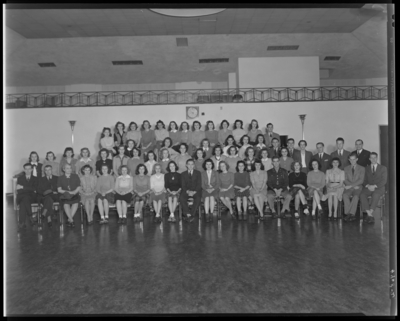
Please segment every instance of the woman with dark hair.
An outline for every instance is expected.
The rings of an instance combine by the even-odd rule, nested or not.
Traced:
[[[93,225],[93,216],[95,205],[96,192],[97,176],[93,175],[94,169],[89,164],[85,164],[80,170],[82,176],[80,178],[81,188],[80,192],[81,202],[84,206],[87,214],[88,225]]]
[[[170,213],[168,220],[168,222],[176,222],[174,214],[177,207],[178,200],[180,195],[181,187],[181,174],[177,172],[178,168],[176,163],[173,161],[169,161],[167,168],[167,172],[164,177],[165,183],[165,188],[167,192],[168,202],[168,206]]]
[[[39,178],[43,176],[43,167],[41,163],[39,163],[39,157],[37,153],[38,152],[32,151],[29,156],[28,160],[29,162],[32,166],[32,175]]]
[[[254,164],[253,170],[250,174],[250,179],[252,186],[251,191],[250,189],[250,194],[258,210],[259,214],[255,216],[260,216],[260,220],[264,220],[264,216],[263,211],[264,203],[267,197],[267,183],[268,177],[267,173],[264,169],[263,165],[261,161],[257,159]]]
[[[63,167],[67,164],[71,165],[72,171],[75,175],[76,171],[76,167],[77,159],[74,158],[74,153],[73,148],[69,147],[65,148],[63,156],[63,157],[60,162],[60,168],[63,174],[64,172]]]
[[[292,159],[294,158],[289,157],[288,154],[289,153],[287,148],[282,146],[281,151],[280,163],[280,167],[288,171],[288,173],[292,171],[292,167],[291,166],[294,160]]]
[[[144,163],[143,159],[141,157],[141,150],[135,147],[132,151],[133,153],[133,154],[132,158],[129,159],[127,165],[131,174],[131,176],[135,176],[136,174],[136,169],[139,164]]]
[[[161,171],[161,165],[157,163],[154,166],[154,174],[150,178],[150,185],[151,189],[150,196],[150,200],[153,205],[155,212],[154,222],[159,223],[161,222],[161,215],[162,205],[165,201],[165,196],[166,192],[165,185],[164,175]]]
[[[135,208],[134,221],[141,221],[140,213],[142,212],[143,205],[147,202],[150,191],[150,176],[147,175],[148,173],[146,166],[143,164],[138,164],[136,171],[136,176],[133,177],[133,191],[135,195]]]
[[[225,162],[228,164],[229,168],[229,172],[234,173],[236,172],[237,161],[242,160],[238,155],[238,152],[235,146],[231,146],[228,151],[229,152],[229,156],[226,158]]]
[[[272,168],[273,168],[272,161],[272,159],[268,157],[268,150],[265,148],[264,148],[259,152],[260,156],[260,159],[263,165],[265,171],[267,171]]]
[[[111,176],[112,174],[113,164],[112,160],[108,158],[110,151],[105,148],[102,148],[99,152],[99,158],[100,158],[96,163],[96,170],[97,176],[100,176],[102,172],[102,166],[104,165],[108,166]]]
[[[232,135],[232,130],[230,130],[228,129],[230,124],[229,123],[227,120],[223,120],[220,125],[220,129],[218,132],[218,141],[221,146],[224,146],[227,138],[228,136]]]
[[[330,165],[330,169],[327,170],[325,175],[326,181],[327,193],[329,209],[329,219],[333,218],[332,217],[332,201],[334,206],[334,212],[333,219],[335,220],[337,219],[337,215],[338,201],[341,201],[344,190],[344,186],[345,174],[344,170],[340,170],[341,162],[339,158],[335,157],[336,158],[332,158]]]
[[[320,204],[321,199],[323,196],[323,189],[326,184],[325,181],[325,175],[321,170],[321,165],[319,161],[314,158],[310,163],[310,170],[307,175],[307,179],[308,191],[309,195],[314,198],[313,199],[312,218],[315,219],[316,217],[315,212],[317,207],[321,213],[322,212],[322,208]]]
[[[183,173],[185,170],[186,172],[186,163],[188,159],[192,159],[191,158],[187,153],[187,151],[188,147],[186,143],[181,143],[180,146],[179,151],[180,149],[180,155],[178,155],[175,159],[175,161],[178,167],[178,173]]]
[[[59,176],[60,176],[60,168],[59,163],[55,161],[56,159],[56,158],[55,154],[51,151],[50,151],[46,153],[46,157],[43,163],[42,170],[42,176],[44,176],[44,169],[47,165],[51,165],[52,167],[52,175]]]
[[[217,143],[218,145],[218,131],[215,130],[215,126],[213,121],[212,120],[208,120],[210,121],[207,121],[205,131],[205,138],[208,139],[209,142],[211,147],[214,147]]]
[[[194,121],[192,127],[192,132],[191,139],[189,147],[189,155],[191,155],[193,151],[201,147],[201,145],[200,145],[202,140],[205,139],[205,132],[201,130],[201,123],[198,121]]]
[[[210,159],[206,159],[203,164],[202,179],[202,199],[204,203],[206,222],[211,222],[211,215],[213,212],[215,205],[215,200],[218,196],[219,190],[219,185],[218,172],[214,171],[214,162]]]
[[[98,177],[96,185],[96,190],[97,194],[96,197],[98,208],[101,218],[100,224],[104,224],[108,223],[109,215],[109,203],[114,204],[114,178],[111,174],[111,168],[106,164],[102,164],[100,168],[102,174]]]
[[[255,155],[255,151],[253,147],[251,146],[247,148],[244,154],[245,158],[244,159],[245,167],[245,171],[250,172],[252,171],[253,165],[256,159]]]
[[[118,150],[119,154],[114,157],[113,160],[113,170],[115,178],[119,176],[118,171],[119,167],[123,165],[127,165],[130,158],[125,155],[125,147],[124,145],[120,145],[118,148]]]
[[[187,146],[187,152],[189,152],[189,148],[191,140],[192,132],[190,130],[188,122],[184,121],[185,122],[182,122],[179,129],[180,131],[180,143],[185,143]],[[180,147],[180,144],[179,143],[178,148],[179,146],[178,151]]]
[[[258,134],[256,138],[255,149],[256,147],[257,152],[261,154],[260,151],[264,149],[268,150],[267,149],[267,148],[264,135],[262,134]]]
[[[154,166],[157,162],[157,158],[156,154],[153,151],[149,151],[147,154],[145,165],[147,169],[149,177],[150,176],[154,174],[153,170]]]
[[[81,172],[81,168],[82,170],[83,166],[88,165],[92,168],[91,175],[96,175],[95,168],[96,166],[95,161],[90,158],[90,152],[88,148],[85,147],[81,149],[80,154],[81,157],[79,161],[77,161],[76,166],[76,175],[77,173],[79,177],[83,177],[83,173]]]
[[[295,200],[295,211],[294,215],[296,219],[300,218],[298,211],[300,203],[301,202],[305,208],[304,211],[305,214],[309,214],[309,211],[306,199],[308,196],[307,174],[301,171],[301,162],[297,161],[293,161],[291,165],[292,172],[288,175],[289,181],[289,192]]]
[[[233,185],[234,187],[234,173],[229,171],[229,165],[224,161],[219,162],[219,173],[218,178],[219,192],[219,196],[221,201],[228,209],[231,217],[235,219],[234,213],[231,202],[235,195]]]
[[[203,158],[207,159],[211,157],[212,155],[212,149],[210,145],[210,140],[209,142],[208,138],[206,138],[201,141],[201,147],[204,152],[205,152],[206,156]]]
[[[227,157],[228,156],[222,155],[222,148],[220,145],[216,145],[213,150],[213,155],[211,158],[214,164],[214,170],[217,171],[219,167],[219,162],[221,161],[225,161]]]
[[[250,175],[246,170],[245,172],[246,166],[244,161],[237,161],[236,173],[234,175],[234,185],[236,201],[238,212],[238,220],[247,220],[247,199],[249,196],[249,191],[251,187]],[[241,209],[241,205],[243,202],[243,212]]]
[[[158,162],[161,166],[161,173],[165,174],[167,173],[167,169],[168,165],[169,164],[171,160],[170,158],[170,154],[167,148],[161,148],[160,153],[161,154]]]
[[[238,151],[238,147],[237,147],[233,137],[232,135],[229,135],[226,139],[223,149],[223,153],[225,156],[229,156],[229,151],[230,147],[234,146]]]
[[[203,172],[204,171],[203,164],[205,160],[206,154],[203,150],[202,148],[198,148],[195,152],[193,156],[194,156],[193,158],[195,159],[194,166],[195,164],[195,169],[201,172]]]
[[[241,137],[240,142],[241,147],[240,148],[238,152],[239,157],[242,159],[245,157],[245,150],[246,152],[247,148],[253,146],[249,144],[250,140],[250,137],[246,135],[245,135]]]
[[[129,173],[129,168],[125,165],[119,166],[118,173],[119,175],[116,180],[114,189],[116,193],[115,194],[115,199],[117,211],[119,217],[118,224],[126,224],[126,217],[128,204],[130,204],[132,199],[133,184],[133,180]]]
[[[113,154],[117,154],[117,152],[114,148],[115,144],[113,138],[112,136],[111,138],[111,129],[106,127],[104,127],[102,131],[100,142],[102,149],[107,149],[109,152],[108,156],[110,160],[111,158],[112,160]]]
[[[134,122],[133,121],[129,124],[128,129],[128,130],[126,134],[126,140],[128,141],[129,139],[134,141],[135,142],[135,146],[138,147],[140,146],[142,136],[140,130],[138,130],[138,125]]]
[[[254,146],[258,144],[258,140],[257,139],[258,135],[262,135],[262,131],[259,128],[258,121],[254,119],[253,119],[249,125],[247,135],[249,136],[250,140],[250,144]]]
[[[246,132],[243,128],[243,121],[238,119],[238,120],[235,121],[233,128],[232,134],[237,145],[241,146],[241,139],[245,134],[246,136]]]
[[[127,140],[127,145],[125,150],[125,154],[127,157],[132,158],[133,156],[133,149],[135,148],[135,144],[134,140],[130,139]]]
[[[169,138],[169,132],[166,130],[165,125],[163,121],[159,120],[156,124],[156,128],[154,132],[155,133],[156,141],[156,145],[154,149],[154,151],[158,156],[158,152],[161,147],[161,145],[166,138]]]
[[[155,133],[154,130],[151,130],[151,126],[148,120],[144,120],[142,124],[141,131],[142,138],[141,142],[141,146],[143,157],[146,156],[147,152],[151,150],[155,147],[156,141]]]
[[[123,130],[125,130],[125,124],[119,121],[118,121],[115,126],[113,138],[114,138],[114,145],[115,145],[114,149],[118,152],[118,148],[119,146],[123,146],[126,144],[127,136],[126,138],[127,133]]]
[[[178,153],[179,153],[179,145],[181,142],[181,132],[180,132],[177,124],[175,121],[171,121],[169,124],[168,128],[169,136],[170,137],[172,142],[171,147],[173,149]]]
[[[167,149],[169,153],[169,158],[170,156],[171,160],[174,160],[179,154],[176,150],[172,148],[173,141],[172,140],[170,137],[166,137],[163,141],[161,145],[162,150],[163,149]],[[162,155],[161,156],[161,151],[158,156],[158,159],[160,159]]]

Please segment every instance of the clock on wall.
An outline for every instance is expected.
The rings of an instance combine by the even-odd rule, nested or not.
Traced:
[[[193,119],[199,116],[199,107],[195,106],[197,107],[186,107],[186,119]]]

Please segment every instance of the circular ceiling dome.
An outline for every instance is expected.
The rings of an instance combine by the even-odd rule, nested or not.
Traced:
[[[149,9],[152,11],[160,14],[177,17],[193,17],[204,16],[218,13],[223,11],[227,9]]]

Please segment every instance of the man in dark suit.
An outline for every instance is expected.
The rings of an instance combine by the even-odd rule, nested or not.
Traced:
[[[309,166],[313,156],[311,152],[310,151],[306,151],[307,142],[304,140],[300,140],[298,144],[298,145],[300,148],[299,154],[295,155],[294,161],[299,161],[302,166],[302,167],[301,171],[307,173],[308,173],[309,169]]]
[[[48,226],[52,226],[51,218],[53,214],[54,216],[53,210],[53,206],[54,202],[59,202],[59,197],[57,189],[58,176],[52,175],[52,165],[46,165],[44,169],[45,176],[40,178],[39,181],[37,190],[39,202],[43,204],[44,208],[42,214],[43,218],[47,216]]]
[[[357,163],[357,154],[351,154],[349,158],[351,165],[345,167],[344,171],[345,173],[345,179],[344,183],[345,185],[345,189],[343,194],[344,208],[345,216],[344,221],[354,221],[360,194],[362,190],[362,185],[364,181],[365,177],[365,168]],[[350,203],[350,197],[352,198]]]
[[[371,165],[365,168],[366,172],[365,171],[364,188],[360,195],[361,204],[361,208],[362,212],[366,212],[368,215],[367,219],[363,222],[370,223],[374,223],[373,213],[377,206],[380,198],[385,192],[385,186],[387,182],[387,168],[382,165],[377,163],[378,157],[378,153],[372,152],[370,156]],[[369,204],[368,199],[369,196],[371,196],[371,204]]]
[[[371,165],[370,156],[370,152],[367,150],[363,149],[363,141],[360,139],[358,139],[355,143],[356,150],[352,153],[356,153],[357,155],[358,160],[357,163],[358,164],[364,167]]]
[[[194,169],[194,159],[188,159],[186,163],[187,170],[181,174],[182,188],[180,195],[180,202],[185,220],[189,222],[193,221],[196,212],[201,202],[202,189],[202,185],[201,172]],[[189,213],[189,204],[188,206],[189,199],[193,199],[193,204]]]
[[[279,140],[277,138],[273,138],[272,141],[272,147],[268,149],[268,157],[272,159],[272,157],[281,157],[281,148],[279,146]]]
[[[265,139],[265,146],[266,144],[267,148],[271,148],[272,146],[272,140],[273,138],[277,138],[280,144],[280,135],[277,133],[273,132],[273,125],[272,123],[268,123],[266,129],[266,134],[264,135]]]
[[[290,157],[293,159],[295,159],[300,152],[296,149],[294,148],[295,140],[293,138],[289,138],[287,141],[288,155]]]
[[[17,198],[16,200],[19,205],[19,229],[26,228],[26,216],[28,216],[33,224],[35,224],[32,218],[32,211],[31,204],[37,202],[37,196],[36,192],[38,184],[38,178],[33,176],[32,173],[33,169],[31,163],[27,163],[23,165],[25,174],[18,177],[16,189],[17,189]]]
[[[336,139],[336,143],[337,149],[335,152],[331,153],[331,157],[334,158],[336,158],[335,157],[340,159],[341,165],[339,168],[343,170],[346,166],[350,165],[350,163],[348,159],[350,155],[350,152],[346,150],[343,149],[344,143],[344,139],[340,137]]]
[[[331,160],[331,156],[328,154],[324,152],[324,144],[321,142],[316,143],[317,153],[313,155],[312,160],[314,160],[314,159],[319,161],[321,165],[321,169],[320,170],[325,173],[326,173],[326,170],[330,168],[329,167]]]

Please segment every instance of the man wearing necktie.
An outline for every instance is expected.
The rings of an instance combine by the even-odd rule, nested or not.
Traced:
[[[361,194],[362,190],[362,185],[364,181],[365,177],[365,168],[357,164],[358,159],[356,153],[352,153],[349,158],[350,165],[346,166],[344,170],[345,174],[345,180],[344,182],[345,186],[345,190],[343,194],[344,206],[344,210],[345,216],[344,221],[354,221],[360,194]]]
[[[336,143],[337,149],[335,152],[331,153],[331,157],[334,158],[339,158],[341,162],[341,166],[339,168],[343,170],[344,168],[350,164],[348,159],[350,155],[350,152],[346,150],[343,149],[344,145],[344,139],[340,137],[336,139]]]
[[[321,168],[320,170],[325,173],[326,173],[327,169],[329,169],[329,164],[331,163],[331,159],[332,159],[330,155],[324,152],[324,143],[320,142],[316,143],[317,153],[313,155],[312,160],[316,160],[321,163]]]
[[[23,165],[24,171],[24,175],[19,176],[17,179],[17,187],[16,185],[17,193],[17,197],[16,201],[19,206],[19,229],[26,228],[26,215],[30,218],[32,224],[35,224],[32,217],[32,209],[31,204],[37,202],[37,196],[36,192],[38,183],[38,179],[32,175],[32,166],[29,162]]]
[[[279,146],[279,140],[277,138],[273,138],[272,141],[272,148],[268,149],[268,157],[271,158],[276,156],[277,157],[281,157],[281,150]]]
[[[289,138],[287,141],[288,155],[290,157],[293,159],[297,158],[298,156],[299,151],[298,150],[294,148],[295,140],[293,138]]]
[[[184,217],[184,220],[189,222],[193,221],[196,212],[199,206],[201,201],[202,181],[201,172],[194,169],[194,160],[189,158],[186,162],[187,171],[183,172],[181,175],[182,184],[182,188],[180,196],[180,204],[181,204]],[[193,199],[193,204],[189,212],[189,199]]]
[[[377,163],[378,157],[378,153],[372,152],[370,156],[371,165],[366,167],[365,170],[364,188],[360,195],[361,204],[361,208],[362,212],[366,212],[368,216],[364,222],[369,223],[374,223],[374,218],[373,214],[379,202],[380,197],[385,193],[385,186],[387,182],[387,168],[382,165]],[[369,204],[368,197],[371,196],[371,204]]]
[[[355,143],[356,150],[354,151],[355,153],[356,151],[358,160],[357,163],[358,164],[364,167],[371,165],[370,158],[370,151],[363,149],[363,142],[361,139],[357,139]]]
[[[51,220],[53,214],[54,216],[53,207],[54,202],[59,202],[59,197],[57,189],[58,176],[52,175],[52,165],[46,165],[44,169],[45,175],[39,179],[38,188],[37,190],[38,194],[39,202],[43,204],[43,209],[42,216],[47,217],[48,225],[50,226],[52,225]]]
[[[268,123],[266,128],[266,134],[264,135],[265,139],[265,143],[268,149],[272,147],[272,140],[273,138],[277,138],[279,143],[280,143],[280,135],[277,133],[273,132],[273,128],[274,128],[272,123]]]

